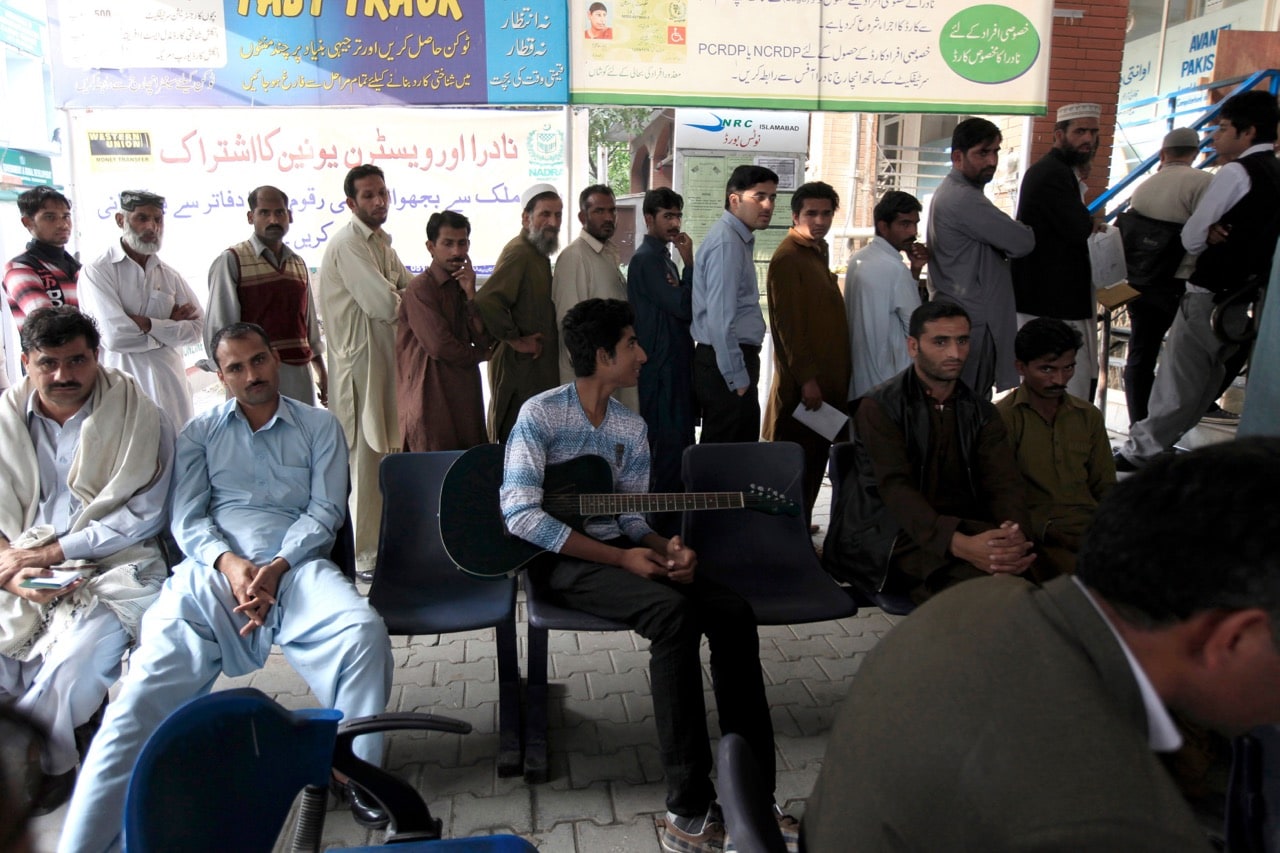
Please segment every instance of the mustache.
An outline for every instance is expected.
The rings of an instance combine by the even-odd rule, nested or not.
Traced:
[[[83,387],[81,383],[77,382],[67,382],[63,383],[56,383],[52,384],[51,388],[56,389],[65,389],[69,390],[74,389],[79,389]]]

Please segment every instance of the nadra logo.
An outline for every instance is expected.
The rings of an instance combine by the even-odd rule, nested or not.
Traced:
[[[685,122],[686,126],[693,128],[707,131],[711,133],[717,133],[723,130],[731,128],[751,128],[753,124],[753,120],[749,119],[725,119],[711,112],[711,117],[715,120],[715,124],[697,124],[690,122]]]

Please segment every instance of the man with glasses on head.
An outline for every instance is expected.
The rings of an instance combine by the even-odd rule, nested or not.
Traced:
[[[130,373],[179,429],[194,413],[182,350],[184,346],[201,343],[205,317],[196,296],[180,274],[157,257],[163,240],[165,198],[150,192],[130,190],[120,193],[120,210],[115,215],[116,225],[122,229],[121,240],[84,268],[79,290],[83,310],[97,320],[102,333],[102,363]]]
[[[767,228],[772,218],[778,187],[778,175],[764,166],[741,165],[732,172],[726,186],[724,212],[705,237],[694,272],[692,333],[696,344],[694,358],[694,387],[702,419],[701,443],[757,441],[760,436],[760,412],[758,392],[760,349],[766,331],[753,255],[755,231]]]

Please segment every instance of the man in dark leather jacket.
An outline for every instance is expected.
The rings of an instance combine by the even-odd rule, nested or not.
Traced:
[[[859,398],[854,418],[855,462],[843,482],[824,548],[824,564],[832,574],[868,592],[906,592],[916,603],[957,582],[986,574],[1026,572],[1033,562],[1023,488],[1007,439],[1005,427],[993,405],[975,396],[958,378],[969,350],[969,318],[962,308],[951,303],[924,303],[912,314],[907,345],[914,366]]]

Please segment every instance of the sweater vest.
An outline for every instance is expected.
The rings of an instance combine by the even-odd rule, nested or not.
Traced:
[[[290,253],[281,268],[276,268],[262,256],[256,255],[252,241],[246,241],[228,249],[237,261],[239,282],[237,290],[242,320],[258,324],[266,331],[272,346],[279,354],[283,362],[290,365],[306,365],[314,358],[309,342],[307,311],[310,298],[307,269],[301,257],[295,253]]]
[[[1189,282],[1220,295],[1230,294],[1253,283],[1261,287],[1267,280],[1280,231],[1280,162],[1272,152],[1262,151],[1237,160],[1249,176],[1250,190],[1221,217],[1221,224],[1230,228],[1226,242],[1207,246],[1198,258]]]

